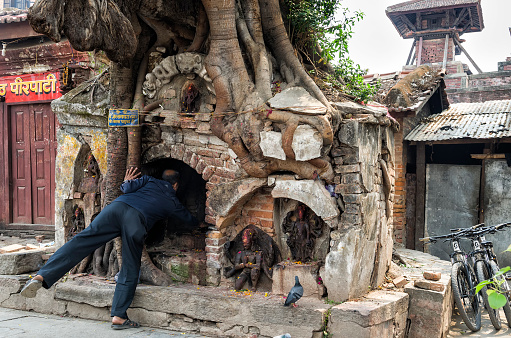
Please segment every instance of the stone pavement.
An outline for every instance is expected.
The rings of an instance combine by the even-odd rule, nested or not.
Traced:
[[[491,323],[487,312],[483,309],[482,317],[482,321],[481,330],[477,332],[473,332],[467,328],[462,319],[455,309],[452,317],[451,326],[449,333],[448,338],[461,337],[511,337],[511,328],[507,325],[503,310],[501,310],[502,329],[498,331],[493,327]]]
[[[116,330],[110,329],[110,322],[90,320],[52,315],[41,314],[32,312],[0,308],[0,337],[18,338],[25,337],[51,338],[58,337],[88,338],[93,337],[97,338],[106,337],[112,338],[121,337],[128,337],[141,338],[145,337],[156,338],[170,337],[193,338],[209,338],[205,336],[153,328],[147,327],[143,327],[136,329]]]

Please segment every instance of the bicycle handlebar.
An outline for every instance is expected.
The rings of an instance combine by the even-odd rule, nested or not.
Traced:
[[[480,236],[487,233],[493,233],[497,231],[501,230],[506,227],[511,226],[511,222],[508,222],[500,224],[494,226],[490,226],[484,227],[484,223],[481,223],[468,228],[462,228],[452,229],[450,234],[420,238],[418,240],[422,242],[435,241],[439,239],[446,239],[463,238],[461,237],[470,238]],[[480,228],[485,227],[478,231],[473,231]]]

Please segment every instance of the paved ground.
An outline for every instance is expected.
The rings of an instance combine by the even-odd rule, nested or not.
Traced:
[[[486,310],[483,310],[481,330],[477,332],[473,332],[467,328],[462,319],[457,313],[452,317],[451,328],[448,337],[511,337],[511,328],[507,325],[503,310],[500,311],[502,324],[502,329],[498,331],[494,329],[494,328],[490,321]]]
[[[173,337],[198,338],[208,338],[205,336],[197,335],[159,329],[144,327],[136,329],[116,330],[110,329],[110,322],[104,322],[42,314],[31,312],[0,308],[0,337],[18,338],[25,337],[50,338],[60,337],[87,338],[97,338],[106,337],[110,338],[125,337],[141,338],[146,337],[154,338]]]

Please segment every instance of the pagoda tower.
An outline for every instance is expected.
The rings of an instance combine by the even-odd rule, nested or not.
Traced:
[[[419,66],[423,64],[440,64],[445,69],[449,61],[454,61],[456,55],[464,53],[480,74],[482,72],[479,68],[461,45],[462,41],[461,36],[466,33],[481,31],[484,27],[480,0],[413,0],[391,6],[386,9],[386,13],[403,39],[414,39],[407,61],[407,65],[412,64]]]

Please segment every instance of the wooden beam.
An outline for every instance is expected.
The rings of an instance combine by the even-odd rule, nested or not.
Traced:
[[[16,39],[21,37],[44,36],[35,32],[31,27],[27,21],[23,22],[17,22],[6,24],[0,24],[0,40],[5,40]]]
[[[467,57],[478,72],[478,73],[482,73],[482,71],[477,65],[473,59],[472,59],[468,53],[461,44],[456,38],[454,38],[454,42],[457,44],[462,51]]]
[[[404,15],[400,15],[399,17],[408,27],[409,28],[413,31],[416,31],[416,26],[411,23],[408,18]]]
[[[449,40],[449,34],[446,34],[444,48],[444,54],[443,58],[442,69],[446,69],[447,58],[448,54]]]
[[[482,160],[489,159],[505,159],[505,154],[470,154],[471,158],[476,159]]]
[[[406,244],[406,248],[414,250],[415,248],[415,239],[416,219],[415,215],[416,201],[416,174],[409,174],[407,173],[405,177],[406,181],[405,218],[406,222],[405,224]]]
[[[410,50],[406,64],[407,65],[411,64],[410,63],[410,59],[411,61],[412,54],[415,48],[416,41],[415,38],[412,44],[412,46]]]
[[[423,45],[423,37],[421,36],[419,40],[419,44],[417,60],[417,66],[418,68],[421,64],[422,51]]]
[[[420,238],[424,237],[425,229],[425,205],[426,183],[426,170],[425,147],[425,142],[421,142],[417,144],[416,153],[416,173],[417,177],[416,204],[416,209],[415,216],[416,214],[415,235],[415,249],[420,251],[424,250],[423,242],[419,241]]]
[[[456,26],[459,22],[462,19],[466,16],[467,12],[467,8],[465,6],[461,12],[459,16],[458,16],[453,24],[453,27],[457,27]]]

